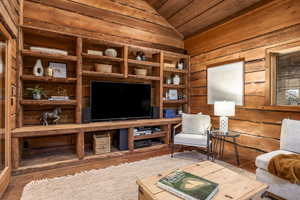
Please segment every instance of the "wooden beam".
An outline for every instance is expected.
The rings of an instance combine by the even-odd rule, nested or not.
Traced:
[[[19,140],[21,139],[17,138],[12,138],[12,151],[11,149],[12,153],[12,168],[15,169],[19,168],[20,164],[20,145]]]
[[[84,137],[84,133],[85,132],[81,131],[80,132],[76,134],[77,139],[76,140],[76,149],[77,155],[80,160],[84,158],[85,154],[85,149],[84,151],[85,147]]]
[[[133,151],[134,149],[134,137],[133,133],[134,135],[133,131],[134,131],[133,127],[132,127],[128,129],[128,147],[129,151]]]
[[[78,39],[77,37],[76,48],[77,61],[76,70],[77,83],[76,86],[76,99],[77,103],[76,110],[76,123],[79,124],[81,123],[82,119],[82,44],[82,38],[79,37]]]

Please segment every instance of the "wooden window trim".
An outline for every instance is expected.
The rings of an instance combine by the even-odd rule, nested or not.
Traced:
[[[266,49],[266,73],[265,81],[266,79],[265,88],[265,106],[270,106],[273,108],[283,109],[286,108],[292,109],[293,108],[299,108],[299,106],[283,105],[276,105],[276,62],[277,62],[276,58],[278,54],[283,54],[290,53],[298,51],[300,51],[300,42],[299,40],[297,41],[288,42],[275,46]]]

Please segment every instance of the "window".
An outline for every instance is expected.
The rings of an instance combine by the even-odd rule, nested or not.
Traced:
[[[298,43],[290,44],[280,46],[268,51],[269,55],[270,79],[270,104],[280,106],[300,106],[300,47]]]
[[[276,104],[279,105],[300,105],[299,91],[300,89],[300,51],[295,52],[286,54],[280,54],[277,56],[276,73]]]

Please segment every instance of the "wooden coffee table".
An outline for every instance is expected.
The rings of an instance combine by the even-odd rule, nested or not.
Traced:
[[[266,190],[268,186],[265,184],[260,182],[238,174],[220,165],[210,161],[205,161],[195,164],[191,165],[181,168],[183,170],[192,174],[203,177],[219,184],[219,191],[213,200],[244,200],[249,199],[258,193]],[[136,181],[139,187],[139,200],[182,200],[179,198],[170,193],[159,188],[156,184],[160,178],[170,173],[172,171],[167,171],[155,176]]]

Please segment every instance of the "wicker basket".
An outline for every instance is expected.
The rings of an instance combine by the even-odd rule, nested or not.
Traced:
[[[147,74],[147,69],[135,68],[134,71],[135,69],[135,74],[138,75],[146,76]]]
[[[176,64],[172,63],[164,63],[164,68],[176,68]]]
[[[112,73],[112,65],[104,64],[95,64],[95,70],[98,72],[108,73]]]
[[[111,140],[110,133],[105,133],[107,134],[94,134],[93,137],[93,146],[94,154],[102,154],[111,152]]]

